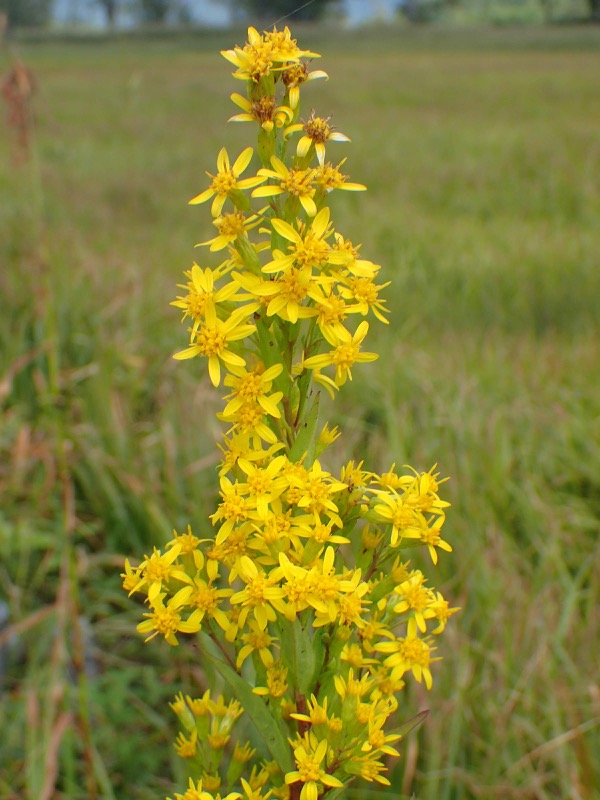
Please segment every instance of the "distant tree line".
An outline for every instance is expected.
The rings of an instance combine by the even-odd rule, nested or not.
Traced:
[[[107,27],[115,29],[119,11],[125,11],[136,16],[141,24],[164,24],[171,21],[184,23],[193,21],[192,9],[195,0],[79,0],[90,8],[94,6],[103,10]],[[316,21],[328,10],[342,9],[342,0],[313,0],[307,4],[305,0],[222,0],[233,10],[259,24],[265,24],[292,15],[294,21]],[[54,0],[0,0],[0,12],[7,14],[10,27],[42,27],[51,22]],[[469,5],[474,0],[398,0],[397,7],[399,12],[412,22],[427,22],[437,18],[449,9]],[[538,3],[542,16],[548,20],[552,18],[558,5],[563,12],[569,1],[561,0],[533,0]],[[590,19],[600,21],[600,0],[580,0],[587,8]],[[511,0],[487,0],[484,4],[489,12],[510,4]],[[571,0],[575,10],[578,0]]]
[[[247,12],[250,18],[260,21],[266,19],[270,21],[293,14],[293,19],[297,21],[307,20],[313,21],[322,16],[326,9],[333,1],[335,6],[335,0],[312,0],[310,4],[303,0],[239,0],[235,5]]]
[[[0,12],[7,15],[9,27],[43,27],[50,21],[52,13],[52,0],[0,0]]]
[[[194,0],[78,0],[89,8],[96,7],[103,11],[107,28],[116,28],[119,12],[124,11],[135,17],[143,24],[164,24],[168,21],[183,23],[192,21]],[[295,20],[316,20],[322,16],[327,6],[334,4],[340,0],[314,0],[302,8],[303,0],[223,0],[231,9],[237,11],[258,23],[265,21],[272,21],[293,13]],[[51,21],[55,0],[0,0],[0,12],[7,13],[10,27],[43,27]]]

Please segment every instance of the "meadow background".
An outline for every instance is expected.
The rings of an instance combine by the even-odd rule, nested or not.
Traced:
[[[320,51],[331,80],[306,87],[304,115],[314,108],[352,138],[352,145],[333,145],[354,180],[368,184],[368,193],[335,198],[334,222],[382,266],[393,320],[388,329],[372,331],[380,361],[360,367],[326,416],[345,431],[332,460],[355,456],[377,471],[395,461],[426,469],[438,461],[453,505],[446,526],[455,553],[442,555],[433,582],[463,611],[447,626],[430,694],[413,685],[405,694],[406,717],[428,707],[428,722],[407,739],[389,791],[375,784],[350,789],[349,800],[415,797],[419,800],[463,800],[474,798],[591,800],[600,796],[600,141],[600,29],[594,26],[474,30],[376,28],[353,32],[295,27],[301,45]],[[144,645],[134,629],[142,610],[119,589],[123,557],[140,557],[191,521],[196,533],[206,530],[217,494],[214,414],[220,403],[199,362],[173,362],[184,336],[177,311],[167,305],[197,252],[192,245],[211,236],[208,214],[186,202],[203,188],[221,145],[235,154],[253,135],[249,126],[226,125],[234,83],[218,50],[244,40],[244,31],[144,38],[20,42],[17,51],[36,76],[35,129],[30,162],[17,167],[10,133],[0,138],[0,798],[35,800],[148,800],[172,794],[179,773],[171,743],[176,724],[166,704],[179,689],[197,694],[203,685],[200,654],[191,646]],[[6,75],[11,61],[5,50],[1,68]]]

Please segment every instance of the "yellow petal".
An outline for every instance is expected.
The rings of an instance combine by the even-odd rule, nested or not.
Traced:
[[[284,191],[281,187],[277,186],[260,186],[252,191],[252,197],[265,197],[278,195],[283,193]]]
[[[313,199],[308,195],[301,195],[299,199],[302,205],[308,216],[314,217],[317,212],[317,208],[315,203]]]
[[[282,236],[289,241],[298,243],[302,241],[302,239],[298,232],[287,222],[281,219],[273,218],[271,221],[273,228]],[[329,209],[323,209],[323,211],[329,211]],[[314,222],[313,224],[313,231],[314,229]]]
[[[236,177],[242,173],[247,167],[252,159],[253,151],[253,147],[248,147],[243,150],[234,163],[233,168],[233,172]]]
[[[210,356],[208,366],[209,372],[209,376],[214,387],[218,387],[220,383],[220,363],[218,357],[214,356]]]
[[[224,172],[230,169],[230,163],[228,155],[225,146],[219,152],[217,159],[217,167],[219,172]]]
[[[330,209],[327,207],[323,207],[315,217],[311,225],[311,229],[318,238],[322,238],[328,226],[330,217]]]
[[[196,344],[190,347],[173,355],[173,358],[177,360],[183,360],[191,358],[199,354],[199,350]]]
[[[297,147],[297,156],[301,158],[306,156],[312,144],[312,140],[307,136],[303,136],[299,141]]]
[[[203,192],[189,201],[189,204],[199,204],[204,202],[210,198],[214,193],[213,188],[208,188]]]
[[[247,113],[249,113],[252,107],[250,102],[244,97],[238,93],[233,93],[230,95],[230,99]]]

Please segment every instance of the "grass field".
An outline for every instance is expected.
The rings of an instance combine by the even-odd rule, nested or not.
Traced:
[[[406,716],[430,708],[427,723],[407,741],[390,790],[352,788],[349,800],[409,796],[424,800],[502,799],[513,800],[589,800],[600,797],[600,137],[600,29],[549,30],[300,32],[300,44],[320,51],[331,81],[308,86],[305,101],[352,138],[352,145],[335,145],[353,179],[368,184],[369,193],[335,199],[335,225],[363,243],[363,254],[384,266],[393,323],[372,344],[382,358],[356,371],[329,417],[345,431],[338,450],[379,470],[394,461],[451,474],[448,529],[455,553],[441,557],[435,584],[462,609],[442,639],[432,693],[407,692]],[[195,649],[143,644],[134,629],[140,612],[119,588],[123,556],[138,556],[189,522],[205,531],[216,496],[215,414],[220,402],[198,362],[172,362],[184,332],[168,302],[208,231],[208,215],[186,203],[202,189],[223,143],[234,153],[249,141],[250,128],[226,124],[234,83],[217,51],[244,36],[225,34],[149,40],[23,43],[18,50],[36,77],[34,148],[30,165],[11,166],[10,138],[0,140],[0,610],[7,619],[0,635],[0,798],[122,798],[147,800],[173,793],[176,769],[167,699],[202,680]]]

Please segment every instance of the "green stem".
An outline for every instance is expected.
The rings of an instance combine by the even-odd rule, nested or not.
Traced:
[[[210,619],[209,626],[209,632],[208,634],[210,638],[217,647],[225,659],[232,669],[239,673],[235,663],[226,649],[223,643],[220,639],[215,632],[213,625],[213,621]]]

